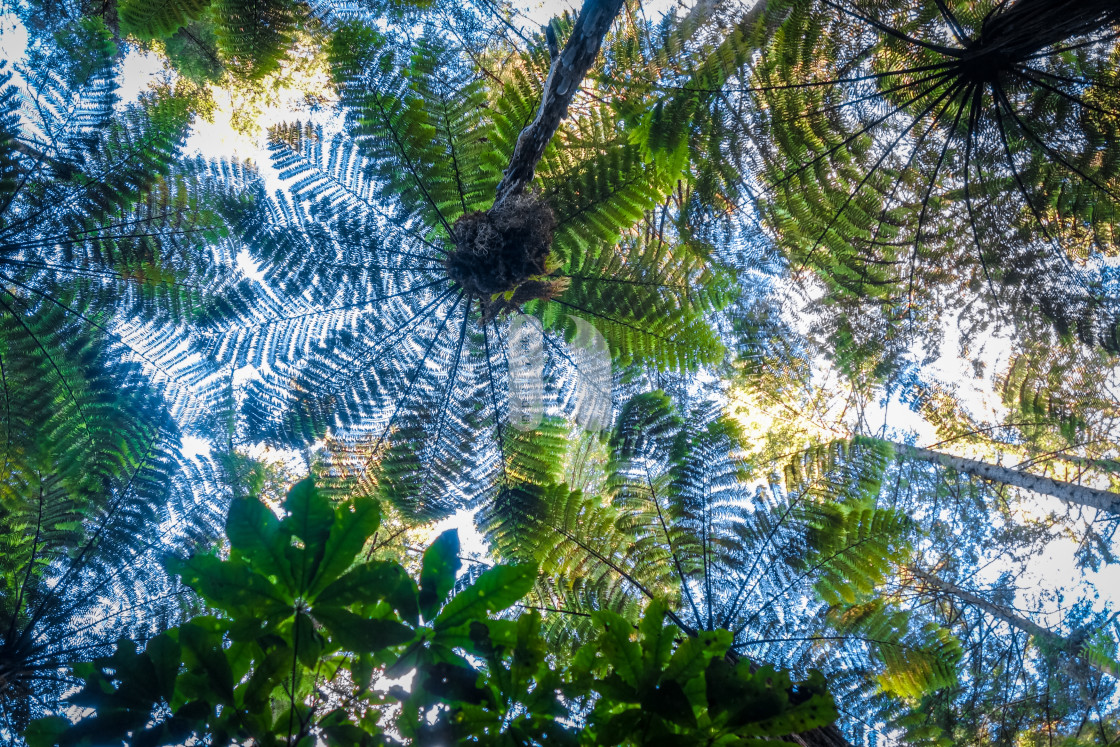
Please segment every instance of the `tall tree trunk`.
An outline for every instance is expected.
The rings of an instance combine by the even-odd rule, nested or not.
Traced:
[[[1050,647],[1078,660],[1097,671],[1115,678],[1120,678],[1120,666],[1117,662],[1103,661],[1083,654],[1081,644],[1066,638],[976,594],[963,589],[915,566],[909,566],[907,570],[926,584],[935,589],[976,607],[1013,628],[1022,631],[1039,640],[1044,642]]]
[[[1045,477],[1030,474],[1019,470],[886,440],[897,453],[906,458],[922,460],[994,482],[1020,487],[1040,494],[1052,496],[1068,503],[1094,508],[1120,516],[1120,494]]]
[[[532,180],[536,166],[561,122],[566,116],[570,102],[599,53],[604,38],[625,0],[585,0],[571,35],[564,48],[553,60],[544,88],[541,104],[536,117],[520,134],[509,164],[498,187],[494,207],[523,192]]]

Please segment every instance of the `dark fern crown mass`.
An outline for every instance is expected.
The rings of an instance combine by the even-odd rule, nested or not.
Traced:
[[[600,332],[617,367],[644,364],[663,369],[689,369],[719,359],[723,345],[703,315],[722,305],[726,281],[698,244],[673,225],[677,210],[666,172],[643,159],[612,107],[592,99],[577,100],[581,116],[562,127],[536,168],[540,188],[489,210],[517,137],[534,113],[548,63],[543,46],[511,55],[499,73],[479,71],[462,53],[425,36],[403,51],[366,26],[350,25],[337,30],[329,49],[347,117],[348,135],[329,137],[313,126],[293,125],[274,130],[271,144],[275,165],[290,183],[291,199],[278,195],[264,212],[239,228],[278,294],[276,303],[246,310],[215,339],[215,348],[263,370],[248,400],[247,417],[254,434],[296,445],[330,434],[362,442],[366,461],[382,460],[380,487],[400,505],[425,516],[478,498],[494,480],[507,480],[510,390],[523,370],[509,342],[509,315],[519,311],[538,319],[544,333],[542,381],[569,382],[550,392],[552,405],[575,407],[584,396],[610,397],[610,381],[568,345],[582,318]]]
[[[1120,105],[1117,101],[1120,10],[1113,1],[1068,3],[1051,0],[834,3],[820,1],[766,3],[766,16],[742,36],[741,45],[761,44],[760,54],[741,70],[742,93],[754,100],[744,123],[753,132],[765,212],[798,267],[815,269],[837,298],[861,299],[861,314],[883,316],[895,336],[930,326],[944,310],[963,307],[961,290],[986,297],[987,312],[973,304],[967,312],[973,326],[998,321],[1017,324],[1023,333],[1046,335],[1030,319],[1045,318],[1061,333],[1114,351],[1119,348],[1115,286],[1100,261],[1116,255],[1120,192]]]

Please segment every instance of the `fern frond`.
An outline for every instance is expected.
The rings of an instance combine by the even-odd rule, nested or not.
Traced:
[[[123,33],[133,35],[143,40],[151,40],[170,36],[191,21],[198,19],[209,6],[211,0],[175,0],[171,2],[156,2],[152,0],[125,0],[118,5],[117,13]]]

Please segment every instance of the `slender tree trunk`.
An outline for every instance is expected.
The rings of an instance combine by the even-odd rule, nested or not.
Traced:
[[[1083,655],[1080,645],[978,595],[963,589],[915,566],[910,566],[906,569],[930,587],[959,599],[982,610],[987,614],[1046,643],[1049,647],[1075,658],[1097,671],[1115,678],[1120,678],[1120,665],[1115,662],[1103,662]]]
[[[536,166],[561,122],[566,116],[570,102],[599,53],[604,37],[624,4],[624,0],[585,0],[571,35],[562,51],[553,59],[536,118],[520,134],[509,164],[497,189],[495,209],[506,200],[523,192],[532,180]]]
[[[567,112],[572,99],[600,51],[604,37],[623,6],[625,0],[585,0],[578,19],[564,48],[553,60],[536,117],[520,134],[509,164],[497,188],[494,208],[525,190],[532,181],[536,166]],[[681,27],[685,36],[690,36],[716,12],[724,0],[699,0],[692,10],[682,21]],[[750,30],[766,12],[772,0],[757,0],[736,24],[737,29]]]
[[[1045,477],[1030,474],[1019,470],[890,441],[886,441],[899,454],[906,458],[922,460],[994,482],[1020,487],[1040,494],[1052,496],[1068,503],[1094,508],[1120,516],[1120,494]]]

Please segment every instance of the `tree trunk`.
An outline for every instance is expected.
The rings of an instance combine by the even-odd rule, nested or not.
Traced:
[[[506,200],[523,192],[532,180],[536,166],[553,136],[567,113],[570,102],[599,53],[604,38],[623,5],[623,0],[585,0],[571,35],[562,51],[554,58],[545,84],[540,107],[536,117],[520,134],[509,164],[497,189],[495,209]]]
[[[1084,656],[1080,645],[1021,616],[976,594],[965,590],[915,566],[910,566],[906,569],[929,586],[976,607],[1013,628],[1027,633],[1035,638],[1046,642],[1048,646],[1078,660],[1097,671],[1115,678],[1120,678],[1120,665],[1115,662],[1100,661],[1092,657]]]
[[[1115,0],[1018,0],[1000,12],[990,15],[982,25],[979,38],[970,53],[996,53],[1006,60],[1021,61],[1046,48],[1105,28],[1120,21],[1120,4]]]
[[[784,740],[789,741],[802,747],[854,747],[843,735],[835,724],[824,727],[820,727],[804,733],[783,737]]]
[[[1120,516],[1120,494],[1045,477],[1033,475],[1019,470],[890,441],[886,441],[902,456],[925,461],[991,481],[1023,488],[1040,494],[1052,496],[1069,503],[1093,508]]]

